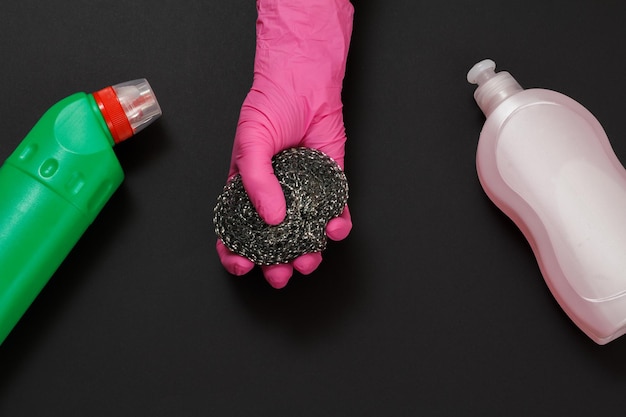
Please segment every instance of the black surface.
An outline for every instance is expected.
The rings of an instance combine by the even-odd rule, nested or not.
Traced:
[[[163,119],[116,149],[128,178],[0,349],[0,416],[383,416],[387,415],[438,416],[621,415],[626,384],[626,339],[621,338],[601,348],[585,337],[561,311],[546,288],[529,247],[517,228],[488,201],[477,181],[473,158],[483,119],[464,75],[477,60],[492,58],[524,86],[556,89],[580,101],[601,120],[621,161],[626,161],[624,118],[626,87],[626,27],[619,2],[565,1],[355,1],[355,23],[344,91],[345,117],[349,138],[346,163],[350,184],[354,229],[347,241],[330,245],[321,268],[310,277],[295,276],[285,290],[272,290],[258,271],[237,279],[224,272],[215,253],[211,213],[226,176],[239,107],[251,83],[256,12],[253,0],[39,2],[24,0],[0,5],[0,113],[2,120],[0,158],[5,159],[46,109],[67,95],[141,77],[149,78],[164,111]]]

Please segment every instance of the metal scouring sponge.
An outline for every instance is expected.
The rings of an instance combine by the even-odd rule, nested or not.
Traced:
[[[345,174],[336,162],[324,153],[310,148],[299,147],[285,150],[275,155],[272,161],[274,172],[282,187],[285,196],[287,208],[286,216],[283,222],[275,226],[270,226],[262,220],[252,205],[243,187],[241,177],[237,174],[227,183],[219,197],[214,212],[215,233],[228,249],[249,259],[259,265],[268,265],[286,263],[303,254],[322,251],[326,248],[327,240],[325,228],[329,220],[341,214],[347,202],[348,196],[348,184]]]

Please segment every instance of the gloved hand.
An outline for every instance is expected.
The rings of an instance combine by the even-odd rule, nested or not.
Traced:
[[[343,169],[346,137],[342,111],[341,93],[352,28],[353,8],[349,0],[257,0],[256,47],[253,85],[242,106],[234,142],[229,177],[239,173],[252,203],[263,220],[270,225],[280,224],[286,214],[286,203],[281,187],[273,173],[271,158],[280,151],[292,147],[303,146],[320,150],[335,160]],[[262,267],[265,278],[275,288],[284,288],[295,269],[304,275],[314,271],[323,260],[320,252],[301,255],[290,263]],[[234,275],[247,274],[254,266],[251,261],[228,250],[218,238],[217,251],[223,266]],[[344,239],[350,232],[352,225],[347,205],[342,214],[329,222],[326,228],[327,236],[334,241]]]

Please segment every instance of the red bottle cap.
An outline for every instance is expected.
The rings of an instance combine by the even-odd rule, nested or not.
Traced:
[[[132,136],[161,116],[162,112],[151,87],[145,79],[139,79],[107,87],[94,93],[92,93],[112,135],[115,144],[119,143]]]

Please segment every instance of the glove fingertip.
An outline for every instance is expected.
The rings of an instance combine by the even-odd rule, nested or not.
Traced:
[[[286,204],[284,195],[281,186],[273,175],[265,181],[260,181],[257,179],[253,181],[248,181],[247,192],[253,205],[261,218],[267,223],[271,225],[278,225],[283,221],[286,215]],[[244,179],[244,186],[247,184]]]
[[[299,272],[304,275],[309,275],[321,264],[322,260],[322,255],[318,252],[314,252],[303,255],[297,258],[293,262],[293,267]]]
[[[284,288],[287,284],[293,273],[293,269],[291,265],[287,264],[281,264],[277,265],[266,266],[262,267],[264,275],[267,281],[272,287],[276,289],[280,289]]]
[[[343,212],[340,216],[334,218],[329,221],[326,227],[326,233],[328,237],[332,240],[337,241],[345,239],[349,234],[352,228],[352,223],[350,213],[346,205]]]
[[[286,215],[286,207],[283,195],[281,198],[271,199],[267,199],[264,201],[257,202],[255,206],[260,217],[268,224],[274,226],[279,224],[285,219]]]
[[[221,262],[225,269],[232,275],[241,276],[246,274],[251,271],[254,266],[254,263],[248,259],[232,252],[218,239],[216,245],[216,249]]]

